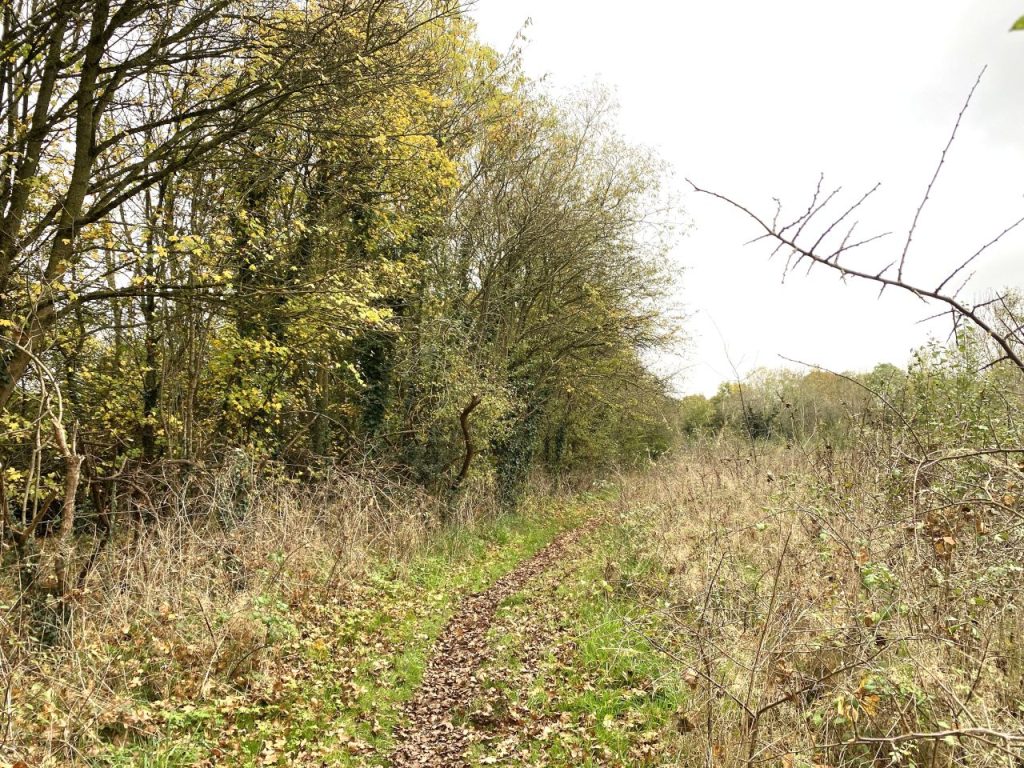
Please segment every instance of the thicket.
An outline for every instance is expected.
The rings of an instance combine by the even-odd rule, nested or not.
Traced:
[[[1024,374],[1006,361],[992,364],[993,348],[980,333],[964,331],[951,343],[934,343],[918,351],[906,375],[888,377],[871,406],[865,399],[844,426],[845,441],[834,444],[816,427],[813,439],[750,442],[743,428],[694,439],[678,459],[626,484],[621,504],[627,524],[643,532],[639,554],[655,565],[656,578],[620,585],[656,608],[657,630],[644,630],[653,647],[674,659],[689,697],[679,713],[680,759],[687,764],[815,766],[998,766],[1019,764],[1024,754],[1024,658],[1021,654],[1024,544]]]
[[[554,101],[521,72],[516,51],[502,56],[475,41],[473,27],[457,3],[440,0],[329,0],[319,3],[164,0],[10,1],[3,3],[0,51],[0,509],[5,573],[19,573],[18,594],[43,593],[65,604],[83,588],[112,541],[144,538],[147,525],[200,516],[189,495],[239,466],[255,466],[254,476],[306,481],[336,465],[374,464],[394,478],[439,496],[442,519],[471,478],[483,478],[504,507],[514,506],[533,467],[560,470],[647,458],[669,445],[665,385],[643,365],[643,355],[672,336],[661,314],[665,201],[659,191],[660,163],[615,134],[609,98],[596,90]],[[252,484],[236,477],[218,525],[245,519]]]
[[[996,233],[978,237],[982,245],[967,255],[933,254],[928,271],[912,267],[916,234],[982,76],[978,78],[941,154],[902,243],[870,257],[863,251],[886,236],[859,235],[857,221],[877,187],[849,200],[820,179],[808,205],[794,215],[778,199],[767,216],[714,191],[699,190],[745,213],[784,262],[786,274],[802,267],[912,296],[953,322],[949,343],[933,343],[916,352],[906,372],[883,366],[866,375],[761,373],[726,387],[713,399],[683,402],[684,423],[714,435],[673,473],[653,481],[634,499],[645,515],[660,521],[648,551],[666,566],[669,635],[654,642],[680,662],[694,699],[679,723],[690,759],[705,765],[862,766],[1018,766],[1024,758],[1024,672],[1021,655],[1024,542],[1024,431],[1019,416],[1024,400],[1024,317],[1019,292],[1004,289],[981,299],[964,296],[978,259],[1024,224],[1021,218]]]
[[[852,255],[883,238],[857,235],[857,217],[877,187],[851,202],[819,182],[808,206],[790,219],[779,200],[767,217],[714,191],[706,193],[746,213],[785,262],[786,274],[801,266],[913,296],[953,321],[949,343],[934,342],[917,352],[905,372],[883,365],[867,375],[763,372],[725,387],[713,399],[684,401],[682,418],[696,444],[702,431],[712,434],[673,472],[652,480],[632,500],[656,525],[648,553],[665,566],[668,634],[653,642],[679,662],[694,697],[679,722],[689,760],[707,765],[860,766],[1019,766],[1024,748],[1021,653],[1024,543],[1024,431],[1019,416],[1024,400],[1024,317],[1018,292],[1005,289],[980,300],[963,296],[975,261],[1024,223],[1012,222],[968,255],[924,273],[911,265],[917,230],[970,103],[969,95],[901,244],[880,256]]]

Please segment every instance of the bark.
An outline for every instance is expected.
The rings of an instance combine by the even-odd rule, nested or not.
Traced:
[[[94,104],[101,63],[106,41],[105,30],[109,8],[108,2],[98,2],[95,9],[76,96],[76,120],[73,168],[43,276],[46,283],[51,283],[63,276],[70,266],[73,255],[77,224],[83,209],[95,160],[94,147],[97,115]],[[34,342],[44,338],[57,318],[52,303],[48,302],[32,313],[25,329],[19,335],[19,345],[8,362],[0,391],[0,411],[4,410],[31,361],[28,351],[37,346]],[[8,256],[6,251],[0,249],[0,280],[3,279]],[[16,237],[17,230],[7,229],[8,237]],[[24,194],[29,194],[26,183]],[[15,248],[16,241],[8,247]],[[14,224],[20,224],[20,218]]]
[[[84,458],[76,452],[74,437],[69,441],[63,426],[55,417],[54,422],[55,436],[58,447],[63,455],[65,464],[64,493],[59,531],[56,544],[55,571],[57,579],[57,595],[63,599],[70,593],[77,583],[77,575],[74,570],[74,547],[73,534],[81,469]]]
[[[0,298],[6,291],[11,272],[11,266],[17,251],[20,230],[31,199],[32,181],[38,172],[42,151],[50,131],[50,107],[56,85],[62,68],[61,53],[72,4],[66,2],[58,4],[50,36],[50,42],[31,119],[31,126],[26,139],[24,153],[17,168],[9,199],[0,232]]]
[[[478,394],[474,394],[469,402],[460,414],[460,424],[465,446],[465,454],[461,468],[452,485],[453,490],[459,489],[468,475],[476,451],[469,425],[469,419],[472,413],[481,403],[483,398]]]

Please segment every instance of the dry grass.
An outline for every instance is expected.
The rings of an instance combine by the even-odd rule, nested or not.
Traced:
[[[693,694],[688,710],[679,714],[690,765],[716,766],[771,764],[790,766],[1021,766],[1024,754],[1024,656],[1021,651],[1024,544],[1019,496],[1020,466],[1005,458],[967,472],[975,480],[985,479],[985,501],[944,505],[938,499],[946,468],[910,466],[890,438],[865,432],[850,450],[760,447],[755,459],[747,445],[725,441],[692,449],[658,471],[626,481],[621,501],[623,514],[644,524],[645,554],[659,564],[664,581],[651,601],[664,606],[666,632],[650,641],[673,658]]]
[[[39,764],[73,760],[98,745],[149,732],[145,716],[136,722],[139,701],[195,703],[244,689],[267,666],[286,653],[297,632],[296,617],[302,606],[327,593],[338,593],[375,558],[403,559],[420,549],[441,516],[443,501],[418,490],[387,481],[380,475],[331,474],[314,485],[258,480],[245,462],[190,483],[191,487],[161,496],[160,513],[142,521],[125,519],[118,534],[96,555],[97,538],[82,533],[77,542],[80,567],[93,557],[95,562],[66,607],[28,599],[19,588],[16,569],[7,567],[0,582],[0,764],[18,757]],[[484,489],[467,488],[456,506],[445,510],[450,518],[464,522],[487,511]],[[126,519],[139,517],[129,508]]]

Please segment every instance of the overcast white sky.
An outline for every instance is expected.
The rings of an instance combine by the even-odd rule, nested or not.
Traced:
[[[882,190],[861,218],[864,232],[906,231],[967,93],[984,64],[989,66],[951,157],[915,238],[913,275],[934,277],[1024,214],[1024,34],[1006,31],[1024,11],[1024,0],[864,0],[856,4],[807,0],[617,0],[477,0],[474,13],[482,40],[504,51],[529,17],[524,65],[533,76],[547,76],[555,90],[599,81],[615,90],[621,106],[620,127],[631,140],[652,147],[674,167],[674,184],[684,193],[685,176],[768,214],[776,195],[795,209],[807,203],[819,174],[854,194],[882,182]],[[679,298],[694,316],[689,323],[691,343],[679,391],[711,393],[732,374],[725,350],[741,371],[782,364],[780,355],[843,370],[865,370],[882,361],[905,364],[910,350],[943,327],[918,323],[930,313],[916,300],[839,282],[833,274],[794,275],[781,283],[782,263],[769,263],[762,247],[742,245],[756,232],[744,218],[711,199],[686,193],[681,200],[690,229],[672,255],[681,271]],[[1022,229],[989,254],[968,295],[979,295],[992,286],[1024,284],[1024,233]],[[867,259],[876,261],[903,244],[898,236]]]

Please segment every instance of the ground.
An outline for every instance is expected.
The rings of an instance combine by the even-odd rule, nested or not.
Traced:
[[[109,733],[110,747],[96,750],[83,762],[100,766],[484,766],[632,766],[672,764],[684,692],[674,686],[669,661],[644,640],[643,624],[657,615],[644,608],[634,577],[644,566],[629,561],[628,530],[616,516],[612,489],[558,502],[546,502],[522,514],[442,536],[429,550],[404,563],[382,562],[338,595],[306,595],[280,617],[283,652],[235,693],[198,703],[154,702],[130,714]]]

